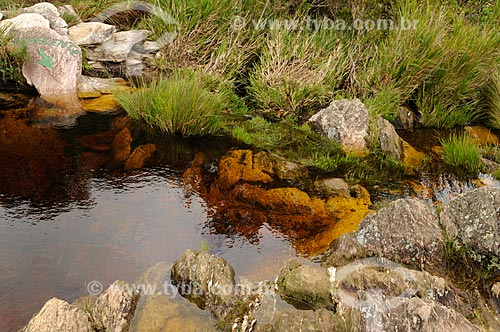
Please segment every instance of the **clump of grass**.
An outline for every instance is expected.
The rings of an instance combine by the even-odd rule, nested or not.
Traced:
[[[500,169],[496,169],[498,170],[493,171],[493,173],[491,174],[494,179],[498,181],[500,181]]]
[[[441,140],[441,144],[443,149],[443,159],[445,163],[453,167],[458,171],[462,171],[466,174],[477,175],[482,168],[481,153],[480,149],[467,134],[462,134],[460,135],[452,135],[449,137]]]
[[[499,129],[500,127],[500,73],[496,73],[492,78],[491,82],[486,91],[486,102],[487,112],[489,123],[491,127]]]
[[[217,134],[221,129],[220,115],[223,107],[220,96],[204,88],[201,82],[195,78],[176,74],[171,78],[161,78],[153,82],[148,86],[144,85],[131,92],[122,91],[115,93],[119,105],[134,119],[141,119],[151,126],[172,134],[179,134],[183,136],[201,136]]]
[[[13,81],[17,84],[24,84],[25,80],[22,74],[21,69],[24,62],[26,61],[27,57],[26,45],[21,43],[14,43],[14,37],[11,33],[5,31],[0,31],[0,81],[4,82]]]

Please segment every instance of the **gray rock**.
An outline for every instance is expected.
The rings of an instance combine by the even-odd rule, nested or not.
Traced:
[[[413,130],[415,119],[415,115],[411,110],[406,107],[400,107],[398,110],[398,114],[396,119],[395,124],[396,129],[411,130]]]
[[[89,316],[80,308],[76,306],[68,304],[67,302],[56,298],[53,298],[48,301],[45,304],[41,309],[20,332],[93,332],[94,330],[90,323]]]
[[[148,53],[154,53],[160,50],[161,46],[159,43],[152,41],[145,41],[142,46],[142,50]]]
[[[206,251],[199,252],[191,250],[186,250],[174,264],[171,273],[171,281],[181,289],[181,294],[194,300],[202,300],[204,305],[210,308],[215,317],[222,319],[230,312],[236,298],[235,292],[234,269],[222,258],[211,255]]]
[[[29,7],[21,9],[23,13],[36,13],[41,15],[45,18],[50,22],[50,28],[55,31],[62,36],[66,36],[67,34],[68,26],[66,22],[60,17],[57,8],[53,4],[46,2],[41,2]]]
[[[323,192],[328,195],[333,195],[347,198],[351,197],[350,193],[349,186],[344,179],[340,178],[328,178],[324,179],[321,179],[314,182],[314,186],[316,190]]]
[[[369,118],[369,113],[367,107],[358,99],[354,100],[335,100],[326,108],[311,117],[309,120],[316,131],[324,135],[341,143],[345,150],[353,152],[364,152],[368,149],[366,140],[368,136]]]
[[[72,42],[78,45],[89,45],[102,43],[110,39],[113,34],[115,33],[116,29],[113,25],[106,24],[98,22],[84,22],[71,27],[68,31],[68,35]]]
[[[35,86],[41,97],[57,105],[70,108],[78,106],[77,95],[77,83],[81,74],[81,51],[79,47],[71,43],[68,38],[62,36],[50,29],[45,27],[16,29],[17,38],[27,43],[27,61],[23,64],[22,71],[23,75],[26,79],[28,84]]]
[[[95,321],[95,327],[99,330],[119,332],[125,332],[129,331],[130,323],[134,315],[137,303],[141,294],[127,283],[122,281],[115,281],[110,287],[97,298],[94,308],[92,310]]]
[[[140,60],[128,58],[125,61],[126,68],[126,72],[127,76],[133,77],[136,76],[142,76],[144,72],[144,66],[142,61]]]
[[[480,262],[483,258],[500,255],[500,188],[482,187],[466,193],[459,196],[454,199],[445,207],[440,216],[441,222],[450,239],[456,241],[465,246],[474,252],[473,259]]]
[[[378,135],[378,140],[382,151],[389,155],[393,158],[397,160],[402,160],[404,156],[403,154],[404,150],[404,146],[402,140],[396,132],[394,126],[390,122],[386,120],[381,117],[379,117],[377,121]]]
[[[122,89],[126,89],[130,88],[125,80],[121,78],[112,78],[108,79],[95,77],[91,77],[82,75],[78,82],[78,96],[81,98],[93,98],[101,96],[101,94],[110,94],[117,90]]]
[[[289,261],[281,270],[277,280],[277,284],[280,294],[286,299],[297,301],[306,306],[312,309],[326,308],[332,305],[330,293],[331,286],[330,277],[326,268],[318,266],[304,265],[295,261]]]
[[[499,169],[500,169],[500,164],[485,158],[481,158],[482,161],[485,167],[485,172],[490,173],[492,173]]]
[[[310,332],[342,332],[346,331],[346,321],[342,317],[324,309],[321,309],[316,311],[292,310],[281,311],[276,313],[273,322],[268,323],[257,326],[256,332],[289,332],[293,331]]]
[[[125,31],[114,33],[111,38],[104,42],[93,50],[90,50],[87,57],[91,60],[121,62],[126,60],[130,51],[134,45],[143,41],[146,39],[150,32],[146,30],[132,30],[128,31]]]
[[[438,219],[432,206],[427,205],[416,199],[399,199],[382,208],[374,215],[369,216],[364,219],[356,232],[344,235],[338,239],[333,241],[330,247],[329,254],[325,263],[328,266],[338,266],[346,264],[355,259],[378,256],[387,258],[396,262],[416,266],[422,269],[426,266],[430,265],[438,267],[442,265],[443,245],[442,232],[438,224]]]
[[[0,31],[7,33],[13,29],[17,30],[39,28],[37,27],[50,29],[50,22],[41,15],[39,14],[32,13],[28,14],[22,14],[15,17],[11,19],[6,19],[0,22]]]

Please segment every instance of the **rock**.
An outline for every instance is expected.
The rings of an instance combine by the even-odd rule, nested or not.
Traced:
[[[59,16],[62,18],[65,15],[69,17],[71,17],[73,24],[78,24],[82,22],[80,18],[76,12],[72,5],[62,5],[58,7]]]
[[[130,89],[128,83],[122,78],[104,78],[92,77],[81,75],[78,84],[78,96],[81,98],[95,98],[101,96],[101,94],[112,94],[114,91],[119,90]]]
[[[45,304],[41,309],[20,332],[93,332],[94,330],[90,322],[88,315],[80,308],[76,306],[68,304],[67,302],[56,298],[53,298],[48,301]]]
[[[451,201],[443,210],[440,215],[441,222],[450,240],[456,241],[474,252],[474,257],[470,257],[480,262],[484,258],[500,255],[500,188],[483,187],[460,195]]]
[[[273,314],[275,317],[273,321],[269,323],[261,325],[257,324],[256,332],[289,332],[293,331],[310,332],[342,332],[346,331],[346,320],[342,317],[324,309],[321,309],[316,311],[304,310],[291,310],[281,311]]]
[[[232,188],[241,181],[248,182],[269,183],[273,181],[270,175],[265,173],[254,164],[253,152],[250,150],[236,150],[230,152],[220,160],[219,165],[219,185],[224,189],[228,189]]]
[[[404,148],[402,140],[396,132],[394,126],[390,122],[386,120],[381,117],[379,117],[377,121],[378,133],[378,140],[382,151],[389,155],[393,158],[397,160],[402,160]]]
[[[347,197],[345,198],[351,197],[350,193],[349,186],[344,179],[338,178],[328,178],[324,179],[321,179],[314,182],[315,189],[328,195],[333,195],[343,197]]]
[[[23,75],[26,79],[28,84],[34,85],[41,97],[54,104],[64,108],[76,108],[80,109],[77,98],[77,83],[81,73],[81,51],[79,47],[71,43],[67,37],[61,36],[52,30],[46,27],[33,27],[20,29],[16,25],[16,43],[26,43],[27,51],[27,59],[23,65],[22,70]],[[37,14],[24,14],[27,15],[35,15],[40,16]]]
[[[465,129],[465,131],[469,134],[472,140],[478,144],[483,146],[487,145],[500,144],[500,140],[496,135],[491,132],[491,130],[485,127],[479,126],[467,126],[463,128]]]
[[[152,41],[145,41],[142,46],[142,50],[145,52],[150,53],[155,53],[160,50],[161,46],[159,43]]]
[[[305,166],[295,163],[287,161],[285,158],[262,151],[257,153],[253,157],[254,167],[261,170],[266,173],[270,175],[275,175],[281,180],[292,181],[303,179],[308,176],[308,170]]]
[[[146,30],[131,30],[127,31],[117,32],[112,35],[110,39],[107,40],[95,48],[96,49],[88,51],[88,59],[93,60],[104,61],[121,62],[126,60],[130,51],[134,45],[141,42],[146,39],[150,32]]]
[[[369,216],[364,219],[355,233],[347,234],[332,242],[329,255],[326,261],[326,266],[339,266],[347,263],[354,259],[377,256],[382,257],[401,263],[422,268],[429,266],[438,267],[442,265],[443,245],[442,231],[439,226],[439,222],[433,208],[415,199],[399,199],[381,209],[374,215]]]
[[[304,265],[295,261],[289,261],[281,270],[278,277],[277,282],[278,289],[281,295],[286,299],[292,299],[311,309],[327,308],[332,306],[330,291],[331,287],[330,276],[327,269],[323,267],[310,265]]]
[[[112,35],[116,32],[116,28],[112,25],[106,24],[99,22],[84,22],[71,27],[68,31],[68,36],[72,42],[78,45],[89,45],[102,43],[110,39]]]
[[[126,161],[124,167],[125,171],[131,170],[138,169],[142,168],[147,160],[152,157],[153,154],[156,150],[156,146],[153,144],[144,144],[146,145],[141,145],[135,148]]]
[[[315,130],[331,139],[338,141],[346,151],[360,154],[364,154],[368,151],[366,139],[368,138],[369,116],[368,108],[358,99],[353,100],[335,100],[326,108],[311,117],[309,120]]]
[[[203,251],[199,252],[191,250],[186,250],[174,264],[171,271],[171,277],[172,283],[178,286],[182,295],[194,299],[200,299],[212,312],[217,319],[223,319],[230,311],[236,299],[235,290],[235,282],[234,278],[235,274],[233,268],[222,258],[211,255],[207,252]]]
[[[37,27],[50,29],[50,22],[41,15],[40,14],[30,13],[31,14],[24,13],[26,14],[21,14],[11,19],[7,19],[0,22],[0,31],[7,33],[12,29],[18,30],[27,29],[37,28]]]
[[[0,12],[0,21],[1,21],[3,17],[3,13]]]
[[[395,127],[396,129],[409,130],[413,130],[414,125],[415,121],[415,115],[411,110],[406,107],[400,107],[398,110],[398,114],[395,123]]]
[[[113,154],[114,161],[118,164],[125,162],[130,154],[131,150],[131,146],[130,145],[132,141],[132,137],[129,128],[123,128],[116,136],[113,140],[111,145]]]
[[[139,76],[143,75],[144,66],[142,60],[128,58],[125,60],[126,70],[126,74],[131,77],[135,76]]]
[[[497,313],[500,313],[500,282],[496,282],[492,287],[491,290],[492,302],[493,300],[494,307]]]
[[[481,158],[483,164],[484,164],[486,173],[492,173],[499,169],[500,169],[500,164],[485,158]]]
[[[110,287],[97,298],[95,305],[92,311],[95,322],[94,324],[97,330],[120,332],[128,332],[131,320],[134,315],[136,307],[140,294],[137,290],[132,289],[131,285],[122,281],[115,281]]]
[[[81,101],[81,105],[84,110],[88,112],[97,113],[103,113],[105,114],[116,113],[120,111],[120,107],[117,104],[115,96],[110,94],[106,94],[108,95],[103,95],[99,97],[91,99],[85,99]]]
[[[41,2],[29,7],[21,9],[23,13],[33,13],[40,14],[50,22],[50,28],[62,36],[66,36],[67,34],[68,26],[66,22],[60,17],[57,8],[53,4],[46,2]]]
[[[405,167],[406,173],[413,176],[420,166],[425,162],[426,158],[426,154],[422,153],[423,152],[418,151],[410,145],[410,144],[403,140],[402,142],[403,146],[403,163]]]

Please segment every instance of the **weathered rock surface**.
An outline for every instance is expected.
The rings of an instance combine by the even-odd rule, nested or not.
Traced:
[[[487,145],[500,144],[500,140],[495,134],[491,132],[491,130],[485,127],[479,126],[468,126],[464,127],[465,131],[470,135],[471,139],[480,145]]]
[[[128,31],[116,32],[107,40],[99,45],[94,49],[88,52],[88,59],[93,60],[104,61],[121,62],[126,60],[133,46],[145,40],[149,34],[149,31],[145,30],[132,30]]]
[[[346,151],[362,154],[368,152],[367,144],[369,121],[369,113],[367,107],[358,99],[353,100],[335,100],[326,108],[311,117],[309,120],[315,130],[331,139],[338,140]]]
[[[403,156],[404,148],[402,140],[396,132],[394,126],[390,122],[386,120],[381,117],[379,117],[377,121],[378,135],[378,140],[381,148],[384,152],[392,157],[397,160],[402,160]]]
[[[50,29],[50,22],[41,15],[34,13],[24,13],[26,14],[21,14],[15,17],[10,19],[6,19],[0,22],[0,30],[8,33],[12,29],[19,30],[23,29],[36,28],[38,27]]]
[[[256,332],[288,332],[292,331],[311,332],[342,332],[346,331],[346,321],[342,317],[324,309],[322,309],[315,311],[305,310],[286,310],[278,312],[274,315],[275,317],[272,322],[260,325],[257,325]]]
[[[129,331],[130,322],[135,312],[136,306],[140,296],[140,293],[136,290],[131,289],[130,285],[122,281],[115,281],[108,289],[97,298],[95,305],[92,311],[95,321],[94,325],[99,329],[106,331],[123,332]]]
[[[326,308],[332,306],[330,291],[332,287],[330,280],[330,276],[327,269],[323,267],[310,265],[304,265],[296,261],[290,261],[280,271],[277,281],[277,285],[280,293],[283,297],[297,301],[304,305],[312,309]]]
[[[50,22],[50,28],[62,36],[66,36],[67,34],[68,26],[66,22],[61,18],[57,9],[54,5],[48,2],[41,2],[29,7],[21,9],[23,13],[33,13],[40,14]]]
[[[103,94],[112,94],[114,91],[124,89],[130,89],[128,83],[122,78],[110,78],[108,79],[104,78],[92,77],[81,75],[78,84],[78,96],[81,98],[94,98],[99,97]]]
[[[87,314],[80,308],[76,306],[68,304],[67,302],[56,298],[53,298],[46,302],[42,308],[20,332],[93,332],[94,330],[90,322]]]
[[[433,208],[415,199],[399,199],[382,208],[374,215],[369,216],[364,219],[355,233],[347,234],[332,242],[330,249],[331,253],[327,259],[327,266],[336,266],[343,265],[354,259],[375,256],[384,257],[397,262],[415,266],[422,268],[429,265],[438,266],[442,264],[443,241],[438,219]]]
[[[102,43],[110,39],[112,35],[116,32],[116,28],[112,25],[106,24],[99,22],[84,22],[71,27],[68,31],[68,36],[72,42],[78,45],[89,45]]]
[[[260,169],[265,173],[271,175],[276,175],[280,180],[295,181],[306,178],[308,175],[308,170],[305,166],[295,163],[289,161],[282,157],[265,152],[259,152],[253,155],[253,163],[255,164],[255,168]]]
[[[156,150],[156,146],[153,144],[145,144],[136,147],[125,162],[124,167],[125,170],[131,170],[143,168],[147,160],[151,158]]]
[[[314,182],[315,189],[326,194],[330,195],[334,195],[344,197],[350,197],[350,191],[349,186],[344,179],[338,178],[324,178],[326,179],[321,179]]]
[[[466,193],[459,196],[453,200],[445,207],[440,216],[441,222],[449,238],[456,241],[470,249],[477,255],[476,260],[483,258],[500,255],[500,188],[482,187]]]
[[[235,292],[235,274],[233,268],[222,258],[211,255],[207,252],[199,252],[191,250],[186,250],[174,264],[172,268],[171,275],[172,282],[180,288],[182,293],[188,290],[186,296],[193,299],[201,299],[217,318],[222,319],[229,313],[236,299]]]

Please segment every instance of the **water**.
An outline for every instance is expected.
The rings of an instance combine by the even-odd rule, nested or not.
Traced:
[[[0,331],[18,331],[49,298],[58,297],[70,302],[79,297],[88,295],[85,285],[94,279],[106,285],[117,279],[133,282],[148,268],[159,261],[174,262],[186,248],[200,248],[202,242],[207,243],[211,252],[226,258],[235,269],[237,274],[250,279],[261,280],[275,277],[279,268],[295,253],[285,238],[263,224],[250,242],[244,235],[215,232],[211,224],[210,210],[202,199],[195,194],[187,197],[180,177],[196,153],[221,154],[232,144],[223,138],[212,141],[188,141],[171,138],[156,138],[157,152],[149,167],[139,170],[126,172],[108,167],[111,152],[105,143],[93,148],[88,148],[88,138],[98,133],[106,133],[124,120],[115,117],[87,116],[80,118],[77,128],[67,129],[41,128],[31,125],[29,111],[0,112]],[[150,139],[146,133],[134,132],[134,145]]]

